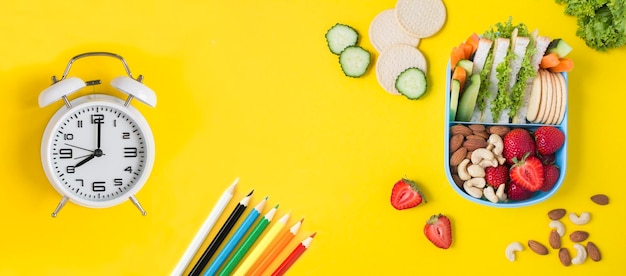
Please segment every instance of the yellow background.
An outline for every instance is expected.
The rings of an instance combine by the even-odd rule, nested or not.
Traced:
[[[366,32],[374,15],[395,5],[396,0],[356,1],[305,0],[231,1],[113,1],[14,1],[0,10],[0,113],[1,192],[0,275],[169,275],[221,193],[237,176],[242,179],[226,213],[251,189],[255,190],[251,206],[268,194],[268,206],[281,204],[276,218],[290,210],[292,215],[289,225],[305,216],[301,230],[288,249],[317,230],[312,246],[290,270],[291,275],[414,275],[439,271],[494,275],[554,275],[624,274],[626,265],[623,259],[626,191],[623,175],[623,115],[625,98],[623,70],[626,48],[598,54],[575,37],[576,19],[563,14],[563,7],[550,0],[510,1],[445,1],[448,16],[444,27],[437,35],[423,40],[419,46],[428,60],[429,93],[417,102],[386,94],[378,84],[372,66],[368,74],[358,80],[343,76],[336,57],[328,51],[323,33],[338,21],[352,26],[362,34],[360,44],[377,56]],[[575,48],[571,55],[576,67],[570,74],[567,176],[562,188],[548,201],[526,208],[500,209],[481,206],[463,199],[449,186],[444,171],[444,129],[445,69],[450,50],[473,32],[481,33],[496,22],[504,21],[510,16],[547,36],[563,38]],[[61,102],[39,109],[37,95],[50,84],[51,75],[61,76],[70,57],[86,51],[110,51],[125,56],[133,73],[145,75],[145,83],[158,93],[158,105],[153,109],[134,101],[150,123],[155,136],[157,155],[151,178],[137,195],[149,215],[143,218],[130,202],[107,209],[90,209],[69,203],[54,220],[50,215],[60,198],[44,175],[39,158],[40,140],[46,124]],[[546,212],[557,207],[593,213],[590,225],[576,227],[565,219],[567,230],[586,229],[603,253],[603,261],[568,267],[561,266],[553,249],[548,256],[538,256],[526,248],[512,264],[504,257],[504,249],[510,242],[534,239],[547,243],[549,230]],[[392,184],[404,175],[415,180],[422,188],[429,203],[410,210],[397,211],[388,204]],[[449,250],[437,249],[424,238],[422,228],[429,216],[440,212],[452,220],[454,241]],[[100,78],[106,83],[113,77],[124,74],[118,61],[96,58],[78,61],[70,73],[86,80]],[[588,198],[595,193],[607,193],[612,200],[609,206],[595,206]],[[105,85],[97,91],[120,96]],[[574,256],[573,244],[565,239],[564,244]]]

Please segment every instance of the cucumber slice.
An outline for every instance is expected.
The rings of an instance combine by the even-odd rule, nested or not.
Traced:
[[[349,26],[341,23],[337,23],[326,32],[325,37],[329,48],[332,53],[339,55],[345,48],[356,45],[358,41],[359,36],[356,30]]]
[[[556,53],[557,54],[559,58],[563,58],[573,50],[573,48],[563,40],[561,39],[553,39],[555,40],[551,41],[547,49],[548,54],[552,53]]]
[[[346,76],[355,78],[361,76],[365,74],[369,66],[370,62],[370,53],[366,50],[358,46],[349,46],[340,53],[339,57],[339,61],[342,70]]]
[[[426,92],[427,88],[427,82],[425,73],[420,69],[416,67],[410,67],[399,74],[396,79],[395,86],[398,91],[403,95],[409,99],[414,100],[419,98]]]

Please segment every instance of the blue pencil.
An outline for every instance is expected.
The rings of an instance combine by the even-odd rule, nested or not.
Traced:
[[[247,216],[240,226],[236,230],[233,235],[228,241],[223,248],[216,257],[214,261],[210,264],[203,276],[211,276],[215,275],[226,260],[256,220],[260,215],[264,207],[268,197],[265,197]]]

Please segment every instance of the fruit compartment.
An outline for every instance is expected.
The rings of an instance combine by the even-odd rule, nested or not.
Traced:
[[[551,197],[562,185],[565,177],[567,161],[568,127],[568,112],[567,103],[564,118],[560,124],[538,124],[534,123],[518,124],[509,123],[505,124],[484,123],[453,121],[450,120],[450,88],[451,72],[449,63],[446,72],[446,87],[445,110],[445,122],[444,135],[445,139],[444,152],[444,166],[447,178],[449,183],[456,192],[467,200],[483,205],[502,208],[512,208],[528,206],[544,201]],[[536,191],[530,199],[514,201],[510,200],[503,202],[494,203],[488,200],[484,196],[481,198],[475,198],[466,193],[463,188],[456,184],[453,178],[453,169],[450,165],[450,158],[452,153],[450,151],[450,127],[458,124],[467,126],[474,125],[482,125],[488,128],[492,126],[505,126],[511,129],[516,128],[525,128],[533,133],[538,127],[546,125],[554,126],[563,132],[565,136],[565,141],[563,145],[555,154],[556,159],[554,164],[559,167],[560,171],[558,179],[552,189],[546,192]],[[568,80],[567,73],[560,73],[564,76],[566,90],[568,90]]]

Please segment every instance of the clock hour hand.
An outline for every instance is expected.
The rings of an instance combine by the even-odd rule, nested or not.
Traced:
[[[73,167],[75,168],[79,167],[83,165],[92,159],[97,155],[94,154],[92,154],[90,155],[84,159],[82,160]]]
[[[76,168],[83,165],[89,161],[96,157],[99,157],[105,154],[100,149],[96,149],[93,153],[82,160],[73,167]]]

